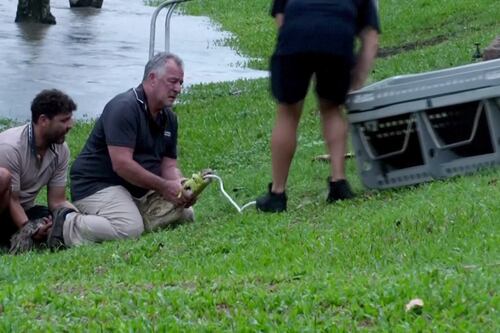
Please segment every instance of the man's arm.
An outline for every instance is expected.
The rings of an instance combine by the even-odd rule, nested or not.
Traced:
[[[285,7],[287,3],[288,0],[274,0],[273,3],[271,10],[271,14],[275,19],[276,24],[278,28],[278,29],[283,25],[284,21],[284,15]]]
[[[56,209],[63,207],[72,208],[70,209],[77,209],[68,201],[66,199],[65,187],[59,186],[48,186],[47,192],[48,206],[48,207],[50,211],[54,211]]]
[[[357,56],[356,65],[352,71],[351,78],[351,85],[350,90],[356,90],[362,88],[362,87],[368,76],[373,65],[378,49],[378,41],[379,37],[377,30],[369,26],[360,31],[359,37],[361,40],[361,46]]]
[[[165,179],[154,174],[145,169],[133,159],[133,148],[114,146],[108,145],[108,150],[111,160],[113,169],[117,174],[128,182],[136,186],[156,191],[160,193],[167,200],[173,203],[180,204],[180,201],[178,195],[181,189],[180,180]]]
[[[20,170],[22,170],[22,164],[19,152],[16,147],[8,144],[0,144],[0,160],[5,168],[10,171],[11,179],[11,191],[9,192],[8,207],[12,222],[18,229],[22,229],[28,222],[28,217],[21,204],[19,199],[19,195],[21,184]],[[50,218],[44,218],[45,224],[39,227],[36,233],[32,237],[35,239],[41,240],[46,238],[52,224]]]
[[[161,174],[162,178],[169,180],[175,180],[180,181],[183,177],[181,172],[177,165],[177,160],[171,158],[165,157],[162,159],[161,170]]]
[[[275,19],[276,25],[278,29],[283,25],[284,21],[284,13],[278,13],[280,14],[276,14]]]
[[[12,220],[17,227],[19,229],[20,229],[27,223],[28,219],[28,218],[23,208],[20,203],[19,198],[18,192],[12,192],[10,198],[9,207],[10,213]]]
[[[13,191],[11,194],[9,206],[11,218],[14,223],[18,229],[22,229],[28,222],[28,218],[23,208],[20,203],[18,193]],[[36,233],[32,236],[34,239],[41,240],[46,239],[52,225],[52,222],[50,218],[44,218],[45,223],[41,226],[39,228]]]

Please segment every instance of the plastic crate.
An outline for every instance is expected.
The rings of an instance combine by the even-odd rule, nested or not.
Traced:
[[[370,188],[386,188],[414,184],[471,172],[500,163],[500,59],[415,75],[400,76],[388,79],[366,87],[349,95],[346,103],[352,138],[359,170],[363,183]]]

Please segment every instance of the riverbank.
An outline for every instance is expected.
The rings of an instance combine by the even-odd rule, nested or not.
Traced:
[[[150,23],[154,8],[144,5],[143,0],[128,0],[125,7],[123,0],[106,0],[102,8],[70,8],[67,0],[51,0],[51,8],[58,21],[57,25],[44,25],[32,23],[15,24],[13,20],[18,0],[5,0],[0,3],[0,47],[3,51],[0,60],[0,116],[21,121],[28,119],[31,99],[41,90],[47,88],[61,89],[73,98],[78,106],[75,118],[79,120],[94,119],[99,116],[110,97],[138,84],[142,78],[145,63],[148,59]],[[245,66],[247,59],[226,46],[222,45],[220,41],[232,35],[223,30],[207,17],[175,14],[171,20],[170,48],[182,57],[185,64],[185,85],[233,80],[243,78],[251,79],[265,77],[267,72],[254,70]],[[164,14],[157,22],[155,50],[164,50]]]
[[[286,214],[270,215],[258,214],[251,208],[240,215],[223,197],[213,183],[196,204],[198,223],[168,231],[147,235],[139,240],[112,242],[54,253],[32,253],[17,257],[0,256],[0,331],[243,331],[406,331],[495,332],[500,325],[499,311],[500,210],[498,206],[498,170],[485,171],[474,175],[393,190],[369,191],[362,187],[352,160],[347,163],[348,174],[358,195],[357,199],[332,205],[325,205],[327,165],[311,160],[324,151],[315,104],[309,98],[301,122],[299,146],[291,171],[289,192],[290,208]],[[186,174],[210,166],[224,178],[226,188],[239,203],[247,203],[264,190],[270,176],[269,139],[273,122],[275,104],[269,96],[267,79],[192,86],[176,109],[180,125],[180,163]],[[371,81],[396,75],[448,67],[470,62],[476,41],[486,46],[499,30],[497,1],[398,1],[380,0],[383,30],[382,49],[430,40],[422,47],[378,60]],[[230,42],[249,57],[266,59],[272,51],[274,26],[268,15],[269,1],[194,0],[186,8],[186,12],[209,14],[238,37]],[[79,122],[67,138],[73,155],[79,152],[92,125]],[[405,312],[405,306],[413,297],[424,300],[423,312]],[[263,60],[252,63],[257,68],[266,68]],[[438,36],[446,36],[445,40],[434,44]]]

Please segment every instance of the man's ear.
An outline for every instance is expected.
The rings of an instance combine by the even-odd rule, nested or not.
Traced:
[[[159,79],[159,75],[158,74],[154,72],[150,72],[148,76],[148,79],[152,87],[154,87]]]
[[[35,123],[39,126],[45,126],[49,123],[50,119],[44,114],[41,114],[38,119],[37,123]]]

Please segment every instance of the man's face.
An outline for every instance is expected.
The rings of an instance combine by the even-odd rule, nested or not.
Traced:
[[[65,135],[70,131],[73,125],[72,113],[66,113],[62,114],[55,115],[52,119],[46,119],[45,135],[48,144],[60,144],[64,143],[65,139]]]
[[[160,100],[164,105],[168,107],[172,106],[176,99],[182,88],[184,73],[181,67],[176,64],[176,62],[170,59],[165,63],[166,69],[165,74],[157,76],[155,81],[155,94],[159,102]]]

